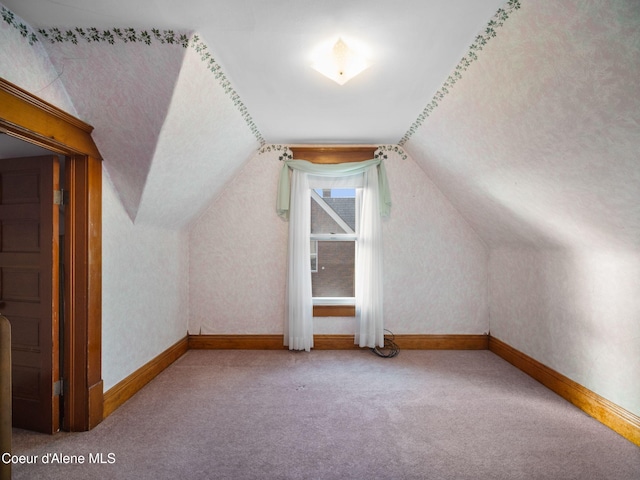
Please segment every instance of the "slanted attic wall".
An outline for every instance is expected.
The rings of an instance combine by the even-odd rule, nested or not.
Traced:
[[[103,156],[117,192],[130,218],[137,224],[143,223],[162,228],[185,229],[203,211],[226,181],[232,178],[258,147],[259,142],[241,111],[242,104],[220,75],[211,71],[211,64],[203,59],[203,52],[207,47],[197,34],[186,32],[183,42],[140,41],[130,42],[87,41],[47,43],[46,48],[81,116],[95,127],[93,136]]]
[[[640,13],[637,1],[587,2],[575,0],[559,2],[523,2],[520,10],[510,18],[405,147],[485,241],[490,250],[490,334],[633,413],[640,415],[640,216]]]

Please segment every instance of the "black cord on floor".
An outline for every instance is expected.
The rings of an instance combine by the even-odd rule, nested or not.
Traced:
[[[396,356],[400,352],[399,347],[395,344],[394,339],[393,333],[385,329],[385,332],[388,332],[389,336],[385,334],[384,339],[384,347],[377,347],[371,348],[371,351],[377,355],[384,358],[391,358]]]

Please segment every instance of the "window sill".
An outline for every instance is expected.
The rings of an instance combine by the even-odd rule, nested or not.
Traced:
[[[313,305],[313,317],[355,317],[355,305]]]

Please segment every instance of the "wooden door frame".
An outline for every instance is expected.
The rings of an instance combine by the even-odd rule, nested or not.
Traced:
[[[65,291],[64,346],[64,410],[63,429],[71,431],[84,431],[92,428],[103,420],[103,384],[101,370],[101,325],[102,197],[102,167],[100,154],[91,137],[93,127],[22,89],[0,78],[0,131],[17,138],[66,156],[65,188],[69,193],[69,201],[65,208],[64,264],[66,270],[64,284]]]

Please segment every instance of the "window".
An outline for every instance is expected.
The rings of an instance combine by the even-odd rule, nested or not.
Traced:
[[[311,203],[310,214],[311,269],[312,273],[312,295],[314,305],[355,305],[355,261],[359,211],[359,203],[355,188],[317,188],[310,190]]]
[[[361,347],[384,346],[382,291],[383,280],[381,216],[389,214],[390,200],[387,180],[381,156],[372,155],[369,160],[358,158],[365,150],[311,149],[306,150],[309,160],[296,160],[286,155],[280,158],[284,163],[279,176],[276,208],[278,215],[289,221],[287,288],[284,334],[284,344],[292,350],[310,350],[313,346],[313,316],[356,316],[356,331],[353,341]],[[334,279],[345,280],[344,285],[330,282],[322,284],[323,264],[325,273],[328,266],[347,266],[348,274],[338,274]],[[341,313],[317,313],[317,308],[341,309]],[[311,204],[314,208],[314,227],[312,232]],[[317,278],[314,294],[313,275]],[[329,157],[341,161],[326,161]],[[317,305],[320,301],[330,305]],[[344,155],[335,153],[343,151]]]

